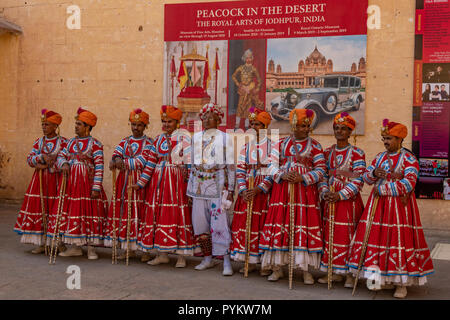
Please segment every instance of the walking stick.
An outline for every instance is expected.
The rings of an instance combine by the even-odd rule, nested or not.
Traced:
[[[137,191],[133,189],[133,194],[135,213],[135,230],[136,244],[137,246],[139,226],[138,225],[138,214],[137,201],[137,197],[136,195]]]
[[[60,193],[58,202],[57,215],[56,220],[54,237],[52,238],[51,249],[50,253],[49,264],[55,264],[56,260],[57,251],[58,249],[57,244],[59,240],[59,223],[61,212],[63,209],[65,195],[66,183],[66,176],[63,172],[62,181],[62,183],[60,189]],[[55,243],[56,241],[56,245],[55,247]]]
[[[127,216],[127,231],[126,250],[126,263],[127,267],[129,263],[129,249],[130,233],[131,215],[132,187],[131,189],[132,183],[132,174],[128,173],[128,197]]]
[[[375,195],[374,196],[373,204],[372,206],[370,214],[368,223],[366,227],[364,238],[363,246],[361,250],[361,255],[360,260],[358,266],[356,277],[353,288],[352,295],[353,296],[355,292],[357,286],[359,275],[360,272],[362,267],[368,242],[369,235],[375,212],[378,202],[379,196]]]
[[[43,237],[45,238],[43,240],[44,244],[44,249],[45,255],[48,255],[47,236],[47,223],[46,212],[43,194],[43,174],[42,169],[39,169],[39,175],[40,195],[41,209],[42,215],[43,233],[44,233]]]
[[[247,206],[246,233],[246,252],[244,270],[244,277],[248,277],[249,257],[250,257],[251,235],[251,223],[252,219],[253,203],[253,199],[254,201],[253,197],[248,204]],[[254,181],[253,170],[250,170],[251,174],[249,178],[249,190],[252,190],[254,187]]]
[[[294,260],[294,254],[293,250],[294,244],[294,217],[295,213],[294,202],[295,201],[294,196],[294,190],[295,186],[294,183],[289,183],[288,188],[289,188],[290,204],[290,218],[289,233],[290,237],[289,242],[289,289],[292,289],[293,274]]]
[[[117,264],[117,242],[116,227],[115,223],[116,217],[115,211],[116,212],[115,208],[116,206],[116,171],[115,167],[112,171],[112,185],[113,183],[112,189],[112,193],[113,213],[113,220],[112,224],[113,238],[112,259],[112,264]]]
[[[335,208],[335,203],[333,202],[329,204],[329,229],[328,250],[328,283],[328,289],[329,291],[332,287],[332,270],[334,254],[333,253],[334,230]],[[330,186],[330,192],[334,193],[334,185]]]

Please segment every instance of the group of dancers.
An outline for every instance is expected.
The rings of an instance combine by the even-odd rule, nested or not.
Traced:
[[[291,134],[273,142],[265,133],[271,121],[270,113],[254,108],[249,109],[248,118],[256,138],[244,144],[235,160],[234,137],[218,129],[224,115],[217,105],[208,103],[198,112],[204,129],[191,135],[178,133],[183,111],[173,106],[161,106],[162,133],[153,139],[144,134],[149,122],[149,115],[141,109],[135,109],[128,115],[132,134],[122,139],[113,152],[109,165],[113,179],[112,199],[109,203],[102,186],[104,167],[103,144],[90,134],[97,122],[96,114],[82,108],[78,109],[75,124],[75,138],[67,139],[58,134],[62,118],[57,112],[43,109],[41,118],[43,137],[36,140],[27,159],[28,164],[35,170],[14,227],[22,242],[36,245],[33,253],[47,253],[53,260],[58,256],[83,256],[82,246],[87,246],[87,259],[99,259],[94,247],[112,247],[112,261],[140,256],[141,261],[153,266],[170,262],[168,254],[177,254],[176,268],[186,267],[185,256],[202,255],[203,259],[194,269],[203,270],[214,267],[219,261],[212,256],[223,258],[223,276],[233,275],[231,259],[244,263],[239,271],[245,275],[256,270],[270,281],[276,281],[283,277],[287,265],[291,287],[294,269],[301,270],[304,284],[314,284],[315,280],[309,270],[317,269],[327,273],[316,280],[320,283],[344,282],[344,287],[355,288],[359,277],[374,278],[374,272],[379,285],[375,289],[395,289],[394,297],[405,298],[408,285],[424,285],[434,269],[421,224],[414,191],[419,171],[418,161],[410,151],[401,146],[408,129],[402,124],[384,119],[380,133],[385,147],[366,168],[364,151],[348,142],[357,124],[347,112],[340,113],[334,118],[333,127],[336,144],[324,150],[318,141],[310,137],[314,111],[295,108],[290,114]],[[360,195],[364,183],[374,186],[365,206]]]

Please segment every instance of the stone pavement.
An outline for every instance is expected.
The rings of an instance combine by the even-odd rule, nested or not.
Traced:
[[[197,271],[193,268],[202,259],[197,257],[187,258],[187,267],[183,269],[175,269],[176,256],[171,256],[171,264],[152,266],[142,263],[137,259],[130,259],[130,265],[126,266],[123,261],[116,265],[111,265],[111,249],[98,248],[99,259],[90,261],[85,257],[57,257],[56,265],[48,265],[48,256],[31,254],[32,246],[19,243],[19,235],[12,231],[20,205],[0,204],[0,299],[14,300],[19,299],[164,299],[171,300],[190,299],[208,300],[212,299],[225,300],[255,299],[259,300],[342,299],[350,300],[355,299],[392,299],[393,290],[386,290],[371,292],[365,286],[365,281],[361,280],[354,298],[351,294],[351,289],[344,288],[342,283],[335,284],[333,290],[327,290],[327,285],[317,283],[311,286],[304,285],[299,272],[295,272],[293,290],[288,289],[287,271],[285,278],[274,283],[270,282],[256,273],[251,273],[247,279],[237,272],[242,265],[238,263],[233,263],[235,274],[229,278],[221,275],[222,264],[205,271]],[[428,283],[421,287],[413,287],[408,290],[408,299],[450,299],[450,261],[434,260],[435,273],[428,277]],[[69,290],[66,285],[68,279],[71,275],[66,273],[67,268],[72,265],[80,266],[81,274],[81,289]],[[450,243],[450,232],[425,231],[430,250],[438,242]],[[312,272],[316,277],[324,273]]]

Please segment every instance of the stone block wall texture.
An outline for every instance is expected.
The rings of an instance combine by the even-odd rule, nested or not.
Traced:
[[[91,133],[103,143],[106,162],[110,159],[114,147],[123,137],[130,134],[128,115],[132,108],[141,107],[151,115],[151,121],[147,134],[153,137],[160,132],[159,109],[162,103],[164,11],[164,3],[201,2],[203,1],[83,0],[64,1],[60,0],[1,0],[0,5],[0,15],[22,27],[23,35],[15,36],[8,34],[0,34],[0,200],[21,202],[33,170],[26,165],[26,157],[35,139],[41,135],[40,122],[40,110],[45,107],[59,111],[63,117],[61,132],[63,136],[70,137],[74,136],[74,117],[78,106],[85,106],[98,115],[98,124]],[[381,29],[368,30],[366,114],[365,118],[366,134],[358,138],[357,145],[365,150],[368,163],[383,147],[379,136],[381,120],[386,117],[406,124],[411,131],[412,115],[414,31],[415,0],[369,0],[369,5],[378,5],[381,10]],[[418,200],[424,227],[435,229],[450,230],[450,215],[449,202],[438,200]],[[81,10],[81,30],[69,30],[66,26],[67,6],[77,4]],[[104,187],[109,197],[111,193],[111,172],[105,169]],[[334,142],[333,136],[315,136],[325,148]],[[405,147],[411,148],[411,135],[405,141]],[[362,192],[366,199],[370,188],[366,186]]]

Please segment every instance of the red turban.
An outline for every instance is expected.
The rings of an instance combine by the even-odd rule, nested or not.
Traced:
[[[41,121],[43,122],[47,121],[55,124],[60,125],[62,121],[62,119],[61,115],[53,111],[51,111],[46,109],[42,109],[41,112]]]

